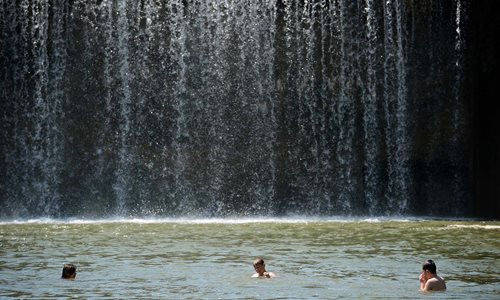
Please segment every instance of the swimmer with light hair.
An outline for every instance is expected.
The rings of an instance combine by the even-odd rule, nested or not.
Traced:
[[[266,271],[264,260],[262,258],[258,258],[253,261],[253,266],[256,272],[252,277],[259,278],[271,278],[276,277],[276,274],[275,273]]]

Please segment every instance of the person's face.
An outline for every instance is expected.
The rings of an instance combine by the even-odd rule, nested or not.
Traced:
[[[255,271],[260,274],[264,273],[265,268],[264,264],[255,264],[254,267]]]
[[[424,280],[428,280],[430,276],[429,277],[430,273],[428,270],[423,270],[422,269],[421,276]]]

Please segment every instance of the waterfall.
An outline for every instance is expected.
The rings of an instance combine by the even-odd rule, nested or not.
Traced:
[[[65,0],[54,1],[0,1],[1,132],[0,217],[53,216],[170,216],[285,215],[352,215],[467,214],[471,199],[468,170],[470,118],[465,109],[468,100],[463,92],[467,74],[464,66],[467,37],[467,1],[417,3],[412,1],[286,0],[171,0],[167,1]]]
[[[454,169],[459,170],[465,159],[465,145],[466,139],[465,137],[466,123],[465,111],[462,99],[464,80],[464,38],[463,34],[464,30],[464,24],[465,8],[463,7],[462,0],[456,0],[455,22],[456,26],[455,43],[455,80],[453,86],[452,119],[452,131],[451,144],[453,145],[452,162]],[[462,207],[466,206],[467,192],[465,178],[456,170],[453,175],[453,194],[456,198],[458,203],[458,207]]]
[[[4,133],[8,143],[2,147],[4,175],[2,185],[11,186],[6,192],[6,198],[22,199],[41,214],[58,214],[61,197],[58,187],[63,165],[61,156],[64,151],[61,123],[62,107],[65,96],[63,90],[64,72],[66,60],[65,42],[63,38],[66,7],[63,3],[55,1],[56,8],[49,11],[49,3],[42,2],[30,3],[25,0],[16,4],[10,2],[2,3],[2,23],[2,49],[3,83],[2,102],[9,101],[12,105],[5,105],[2,110],[2,120],[7,122]],[[16,32],[20,35],[7,36],[5,32]],[[16,203],[9,201],[5,207],[11,207]],[[30,213],[25,208],[21,206],[21,213]]]
[[[169,53],[175,70],[173,87],[172,100],[176,115],[174,122],[174,134],[172,142],[173,156],[174,163],[173,168],[174,179],[173,183],[174,187],[174,199],[180,198],[188,193],[184,176],[185,176],[187,143],[191,138],[187,129],[186,111],[187,99],[186,95],[187,91],[186,64],[185,60],[186,54],[186,41],[187,37],[186,28],[186,24],[182,21],[185,17],[183,13],[184,9],[181,1],[172,1],[169,8],[170,22],[169,26],[170,36],[170,47],[171,53]]]
[[[354,163],[353,158],[354,144],[353,146],[355,120],[354,109],[356,95],[350,92],[354,92],[357,76],[356,72],[358,71],[356,67],[357,59],[356,55],[355,40],[351,38],[355,35],[352,23],[348,22],[351,16],[349,14],[354,4],[350,1],[344,0],[340,0],[339,6],[340,14],[340,64],[339,85],[338,98],[336,102],[337,109],[336,110],[337,127],[339,131],[337,142],[337,154],[339,185],[339,193],[338,200],[340,204],[341,211],[345,213],[349,212],[351,204],[351,198],[354,194],[355,184],[353,174]]]
[[[366,186],[365,191],[366,202],[370,213],[376,213],[378,208],[379,199],[381,195],[377,184],[380,180],[380,175],[377,166],[380,151],[380,147],[377,141],[380,139],[377,119],[378,111],[377,103],[381,100],[377,86],[377,70],[379,67],[377,59],[378,53],[379,38],[377,34],[378,25],[375,10],[375,5],[373,0],[366,0],[366,40],[367,46],[365,50],[367,68],[366,72],[365,93],[363,97],[365,100],[365,107],[363,117],[363,122],[365,145],[364,144],[365,159],[364,163],[365,173],[363,178]]]

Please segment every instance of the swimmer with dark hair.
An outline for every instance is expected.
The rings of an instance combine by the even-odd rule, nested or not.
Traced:
[[[76,277],[76,266],[72,264],[64,264],[61,278],[66,279],[75,279]]]
[[[420,283],[420,291],[442,291],[446,290],[445,280],[441,277],[437,275],[437,269],[436,265],[433,260],[428,260],[424,262],[422,267],[422,271],[419,277]]]

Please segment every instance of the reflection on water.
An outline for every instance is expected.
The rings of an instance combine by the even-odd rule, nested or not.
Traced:
[[[437,294],[432,298],[462,298],[495,299],[500,292],[500,263],[499,222],[410,220],[352,220],[292,219],[216,220],[170,220],[149,220],[57,221],[49,220],[0,223],[0,298],[57,298],[71,296],[86,298],[246,299],[377,298],[411,299],[425,297],[418,290],[418,276],[422,261],[431,257],[437,262],[439,274],[446,278],[449,291]],[[251,263],[256,256],[264,256],[268,269],[278,274],[278,278],[267,280],[251,278],[253,271]],[[78,275],[74,282],[59,279],[62,265],[67,262],[76,263]]]

